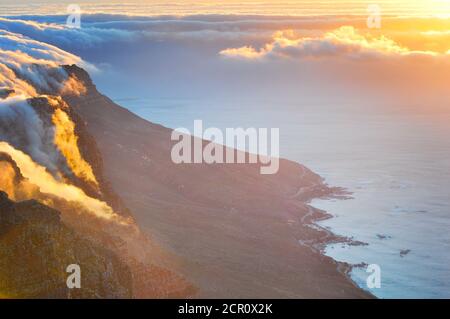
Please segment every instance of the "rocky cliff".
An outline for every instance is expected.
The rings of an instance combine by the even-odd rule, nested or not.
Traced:
[[[63,224],[59,212],[46,206],[35,200],[19,202],[14,202],[9,199],[6,193],[0,191],[0,296],[10,298],[129,298],[133,297],[132,286],[132,275],[129,267],[110,251],[84,238]],[[66,282],[70,274],[65,271],[70,264],[76,264],[80,266],[82,274],[81,289],[68,289]]]

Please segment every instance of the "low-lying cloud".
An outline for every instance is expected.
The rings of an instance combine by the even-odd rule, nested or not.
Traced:
[[[78,138],[75,134],[75,124],[66,112],[69,107],[58,94],[83,94],[83,86],[74,78],[68,74],[62,66],[69,64],[87,65],[82,59],[53,45],[35,40],[23,35],[0,29],[0,153],[10,156],[26,179],[45,193],[60,197],[83,205],[92,213],[103,219],[124,223],[106,203],[86,195],[82,189],[67,182],[69,176],[75,175],[79,179],[93,184],[97,183],[91,168],[83,158],[78,145]]]
[[[220,54],[225,57],[256,60],[267,59],[278,59],[291,58],[295,59],[312,58],[344,57],[353,58],[373,58],[387,56],[437,56],[441,54],[431,51],[425,51],[411,50],[384,36],[375,37],[364,35],[351,26],[345,26],[333,31],[327,32],[318,37],[304,37],[298,36],[293,30],[279,31],[274,34],[272,41],[260,49],[256,49],[251,46],[245,46],[237,48],[229,48],[221,51]]]
[[[62,50],[55,46],[34,40],[20,34],[14,33],[0,29],[0,90],[12,90],[15,95],[21,95],[25,97],[35,97],[42,93],[57,92],[65,88],[67,89],[66,81],[70,81],[66,73],[61,67],[61,65],[77,64],[81,66],[86,66],[82,59],[77,56]]]

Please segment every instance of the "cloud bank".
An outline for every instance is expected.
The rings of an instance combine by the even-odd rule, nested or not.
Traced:
[[[237,96],[241,99],[300,100],[311,100],[327,96],[334,99],[344,97],[351,99],[368,91],[375,91],[378,97],[388,91],[397,98],[404,95],[401,90],[427,94],[426,99],[431,96],[446,97],[440,93],[448,76],[448,56],[450,36],[446,31],[450,28],[450,20],[426,18],[408,18],[384,17],[382,30],[368,30],[365,16],[323,16],[297,17],[238,15],[147,16],[135,16],[103,14],[82,14],[82,29],[65,28],[66,15],[0,17],[0,28],[13,33],[19,33],[33,40],[50,44],[96,65],[100,72],[90,72],[100,90],[117,101],[131,101],[138,99],[170,98],[207,100],[212,99],[223,101]],[[143,106],[127,102],[125,106],[139,110]],[[263,61],[266,63],[247,63],[250,61]],[[355,86],[361,87],[355,94]],[[326,96],[317,92],[329,92]]]
[[[87,65],[80,58],[62,50],[55,46],[34,40],[19,34],[3,30],[0,30],[0,90],[12,90],[15,95],[21,95],[27,97],[35,97],[42,93],[57,92],[65,87],[65,81],[69,80],[67,73],[59,66],[69,64]]]
[[[293,30],[279,31],[274,34],[272,41],[259,50],[249,46],[225,49],[220,52],[222,56],[231,58],[254,59],[268,59],[291,58],[295,59],[312,58],[344,57],[353,58],[371,58],[387,56],[438,56],[438,53],[430,51],[418,51],[409,49],[384,36],[376,37],[366,36],[357,31],[353,26],[344,26],[340,28],[326,33],[319,37],[299,37]]]

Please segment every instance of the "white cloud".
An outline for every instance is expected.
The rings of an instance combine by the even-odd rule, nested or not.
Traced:
[[[62,50],[55,46],[34,40],[19,34],[3,30],[0,30],[0,88],[14,90],[16,95],[22,95],[28,97],[33,97],[43,93],[56,92],[63,88],[65,82],[68,78],[66,72],[59,66],[66,65],[76,64],[80,66],[91,67],[77,56]]]
[[[376,37],[366,36],[357,31],[354,27],[348,26],[344,26],[333,31],[327,32],[321,36],[315,37],[300,37],[292,30],[276,32],[271,42],[267,44],[259,50],[249,46],[225,49],[219,53],[223,56],[231,58],[254,59],[266,59],[289,58],[301,59],[304,58],[318,58],[342,56],[352,58],[364,58],[388,56],[436,56],[440,54],[430,51],[419,51],[411,50],[398,44],[394,41],[384,36]]]

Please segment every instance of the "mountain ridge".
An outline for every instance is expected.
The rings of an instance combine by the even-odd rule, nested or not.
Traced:
[[[97,142],[104,161],[104,173],[114,189],[133,213],[139,227],[179,259],[178,270],[199,289],[196,297],[223,298],[372,298],[370,294],[357,287],[348,277],[349,266],[337,263],[320,251],[328,242],[344,240],[323,229],[308,226],[316,220],[328,218],[328,214],[312,207],[308,203],[312,198],[334,196],[340,190],[326,186],[322,178],[302,165],[281,159],[279,172],[275,175],[265,176],[259,174],[259,164],[177,165],[171,162],[170,153],[172,142],[170,137],[172,130],[145,120],[116,104],[112,100],[98,92],[88,73],[75,65],[63,66],[69,74],[74,74],[86,88],[85,95],[64,97],[67,102],[85,122],[87,130]]]

